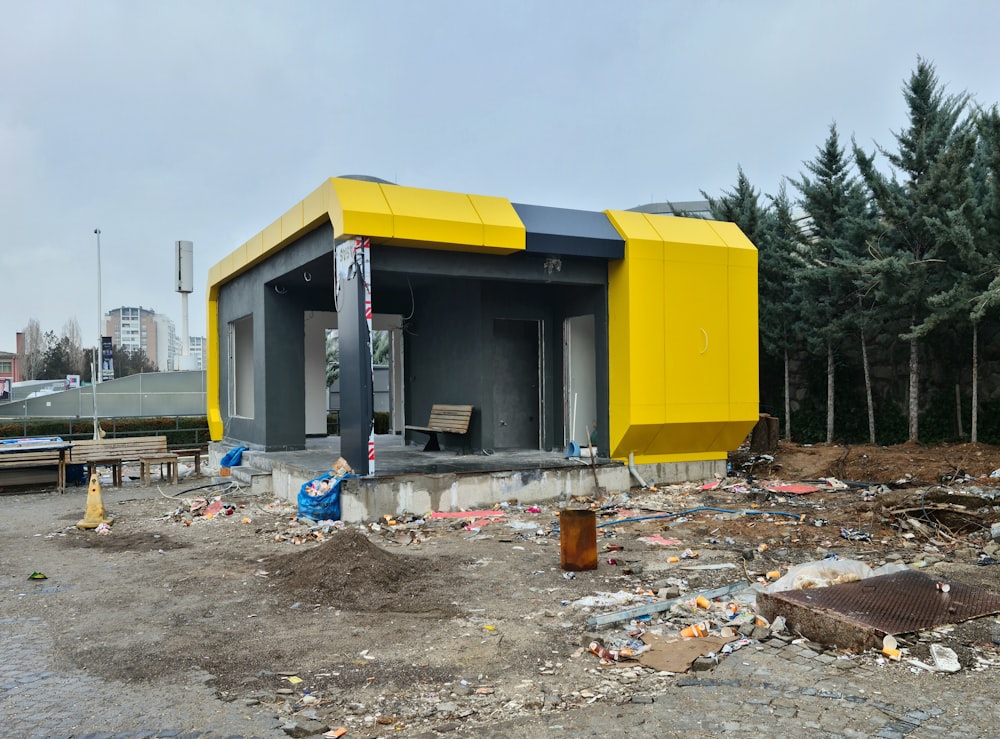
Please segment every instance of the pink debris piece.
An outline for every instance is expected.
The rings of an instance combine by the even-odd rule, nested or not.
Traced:
[[[681,543],[679,539],[665,539],[660,533],[645,537],[640,537],[639,541],[654,545],[665,546],[675,546]]]
[[[798,495],[819,492],[822,488],[812,485],[800,483],[792,484],[773,484],[765,487],[769,492],[794,494]]]
[[[477,511],[434,511],[430,514],[432,519],[445,518],[445,519],[452,518],[456,519],[461,518],[505,517],[506,513],[502,511],[482,510]]]

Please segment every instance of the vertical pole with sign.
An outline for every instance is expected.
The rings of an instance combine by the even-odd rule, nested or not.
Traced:
[[[113,350],[112,337],[108,336],[102,336],[101,361],[101,381],[108,381],[114,379],[113,354]]]

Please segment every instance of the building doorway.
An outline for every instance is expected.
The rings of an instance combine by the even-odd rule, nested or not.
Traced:
[[[541,426],[541,355],[542,323],[536,320],[495,319],[493,327],[494,359],[494,447],[500,449],[539,449],[541,444],[540,432]]]

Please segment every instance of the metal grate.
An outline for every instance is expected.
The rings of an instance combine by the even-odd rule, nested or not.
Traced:
[[[882,634],[901,634],[914,632],[945,624],[952,624],[1000,612],[1000,595],[955,581],[935,580],[919,572],[906,571],[828,587],[775,593],[770,596],[779,611],[783,602],[838,616],[857,626],[873,629]],[[946,593],[938,589],[938,581],[949,586]]]

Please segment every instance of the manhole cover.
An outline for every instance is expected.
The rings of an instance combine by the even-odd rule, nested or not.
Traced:
[[[946,624],[953,624],[1000,612],[1000,595],[955,581],[938,581],[916,571],[905,571],[827,587],[757,595],[758,608],[763,616],[770,619],[783,614],[792,629],[815,641],[859,651],[880,646],[883,635],[911,633]],[[947,588],[938,589],[938,582],[945,584]]]

